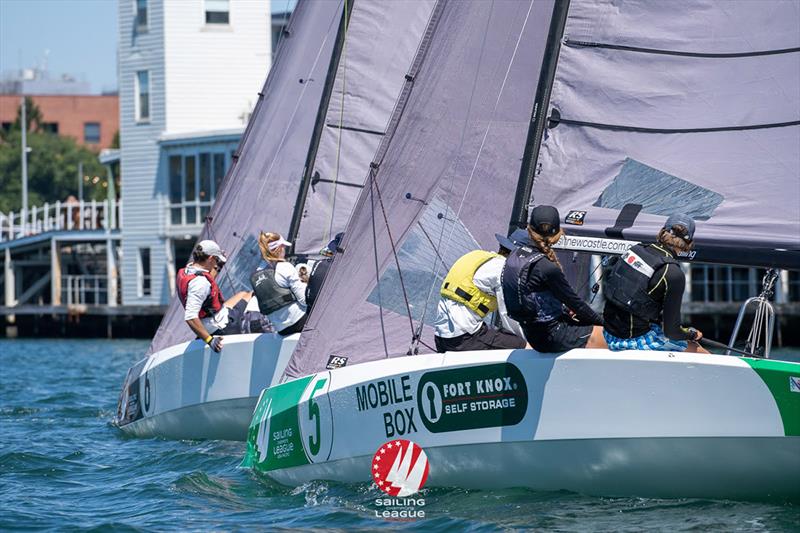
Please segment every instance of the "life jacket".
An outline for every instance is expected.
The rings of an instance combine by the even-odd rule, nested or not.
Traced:
[[[209,295],[203,303],[198,315],[201,318],[212,316],[221,310],[224,303],[224,299],[216,282],[209,272],[203,271],[189,272],[189,268],[186,267],[179,270],[177,274],[177,293],[182,304],[185,309],[188,292],[188,287],[191,280],[199,276],[205,277],[210,283],[210,291]]]
[[[332,263],[332,258],[328,258],[316,262],[310,273],[305,295],[307,309],[311,309],[320,291]]]
[[[295,297],[290,289],[279,286],[275,279],[276,268],[272,262],[267,261],[267,266],[264,268],[255,272],[250,279],[254,292],[258,300],[259,309],[262,314],[267,315],[296,301]]]
[[[475,250],[464,255],[453,264],[444,280],[440,290],[440,295],[465,306],[483,318],[489,313],[497,309],[497,300],[495,295],[486,294],[475,285],[473,279],[476,272],[483,264],[496,257],[500,257],[499,254],[481,250]]]
[[[637,244],[630,248],[627,253],[618,260],[607,276],[604,288],[604,295],[607,301],[637,317],[654,322],[659,320],[662,310],[662,302],[655,300],[649,293],[651,280],[659,269],[669,264],[678,264],[674,258],[651,251],[649,246]]]
[[[526,246],[521,246],[514,250],[508,257],[501,275],[501,283],[506,307],[509,317],[521,323],[537,323],[542,324],[551,322],[561,317],[563,313],[561,302],[548,290],[535,290],[529,278],[531,268],[546,256],[533,248]]]

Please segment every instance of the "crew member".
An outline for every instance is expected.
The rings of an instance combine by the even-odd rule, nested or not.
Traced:
[[[506,325],[511,321],[507,317],[501,289],[501,273],[507,257],[515,243],[497,234],[500,244],[499,253],[477,250],[467,253],[456,261],[450,269],[441,286],[437,318],[434,325],[435,333],[435,344],[438,352],[498,349],[517,349],[526,347],[525,340],[513,333],[513,328],[518,324],[508,325],[507,330],[488,325],[484,320],[490,312],[499,311],[501,319]]]
[[[325,258],[316,262],[314,265],[310,274],[306,292],[306,302],[308,309],[312,309],[317,296],[332,264],[334,255],[338,249],[344,234],[339,232],[319,253]]]
[[[682,298],[685,287],[685,277],[675,257],[678,253],[691,251],[696,222],[689,216],[679,212],[669,217],[658,234],[656,245],[635,245],[623,256],[614,262],[605,282],[604,291],[606,302],[604,310],[605,338],[611,350],[652,350],[702,352],[707,353],[697,342],[702,338],[702,333],[693,327],[683,328],[680,323],[680,314]]]
[[[279,234],[261,232],[259,238],[259,247],[264,260],[257,271],[250,277],[260,312],[267,317],[277,332],[283,336],[301,332],[306,320],[306,303],[305,299],[306,283],[302,282],[295,267],[285,259],[286,247],[292,245]]]
[[[225,301],[215,280],[227,260],[217,243],[211,240],[203,240],[196,245],[192,253],[192,261],[177,272],[177,291],[179,298],[185,309],[185,320],[187,324],[197,336],[218,352],[222,349],[223,339],[221,335],[239,333],[240,322],[252,293],[242,291]]]
[[[556,207],[542,205],[533,208],[527,230],[528,236],[532,244],[518,247],[508,258],[502,274],[502,288],[509,316],[519,322],[529,345],[541,352],[561,352],[576,348],[607,348],[602,335],[603,318],[593,311],[574,291],[566,279],[552,246],[561,238],[560,217]]]

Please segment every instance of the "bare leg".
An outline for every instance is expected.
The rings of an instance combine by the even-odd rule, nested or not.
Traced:
[[[603,335],[603,328],[600,326],[593,326],[593,329],[585,348],[594,349],[608,349],[608,346]]]
[[[709,352],[698,343],[693,341],[688,341],[688,346],[685,352],[692,353],[703,353],[707,354],[711,352]]]

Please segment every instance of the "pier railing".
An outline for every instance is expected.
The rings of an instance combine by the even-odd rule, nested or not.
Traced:
[[[6,214],[0,212],[0,242],[7,241],[51,231],[76,230],[114,230],[119,228],[121,200],[88,201],[46,203],[42,206],[34,206],[29,208],[27,213],[11,212]]]
[[[64,275],[61,279],[61,303],[69,306],[78,304],[89,305],[105,305],[109,303],[108,296],[108,278],[104,275]]]

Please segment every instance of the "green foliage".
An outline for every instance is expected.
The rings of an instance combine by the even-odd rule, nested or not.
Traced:
[[[46,133],[28,133],[27,143],[31,150],[28,154],[28,203],[29,207],[40,206],[46,202],[64,201],[69,195],[78,196],[78,164],[83,161],[83,174],[89,177],[88,181],[84,180],[84,200],[104,200],[107,195],[107,189],[102,186],[106,178],[106,170],[99,162],[96,154],[87,148],[78,145],[73,139]],[[21,206],[21,133],[18,128],[12,128],[0,142],[0,212],[19,211]],[[94,176],[100,177],[96,184],[92,183]]]

